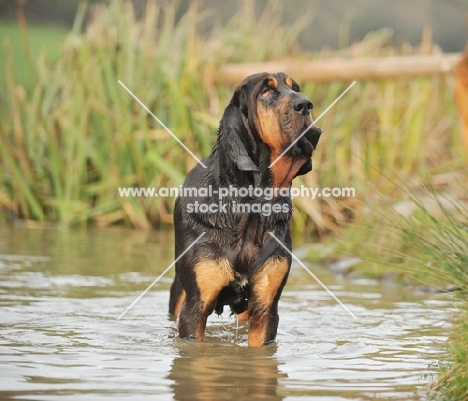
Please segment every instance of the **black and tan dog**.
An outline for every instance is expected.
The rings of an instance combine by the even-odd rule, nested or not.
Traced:
[[[174,214],[175,236],[175,254],[177,258],[202,234],[206,234],[176,262],[176,275],[171,288],[169,313],[178,316],[179,337],[203,340],[207,317],[214,311],[221,315],[224,305],[229,305],[232,312],[249,319],[248,346],[261,346],[275,339],[278,325],[278,301],[287,279],[291,263],[291,255],[271,236],[270,232],[290,250],[291,246],[290,227],[292,208],[290,197],[283,190],[272,197],[258,196],[258,190],[245,196],[232,190],[220,203],[218,190],[222,188],[288,189],[295,177],[309,172],[312,168],[311,157],[322,131],[314,126],[270,168],[269,167],[313,122],[311,116],[312,102],[301,93],[298,84],[284,73],[259,73],[248,77],[238,86],[222,117],[217,140],[209,157],[202,162],[207,166],[198,165],[190,171],[183,187],[205,190],[177,197]],[[257,212],[237,206],[261,205]],[[219,205],[215,212],[209,205]]]

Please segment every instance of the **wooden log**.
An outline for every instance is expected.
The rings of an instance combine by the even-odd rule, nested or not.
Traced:
[[[455,101],[461,120],[461,135],[463,143],[465,148],[466,154],[468,157],[468,49],[467,49],[457,65],[455,71],[455,76],[456,78],[454,87],[454,91]]]
[[[248,75],[259,72],[275,72],[282,71],[293,77],[300,82],[318,82],[368,80],[404,78],[428,75],[438,75],[453,73],[455,66],[462,56],[458,53],[448,53],[450,54],[402,56],[395,57],[351,58],[347,59],[339,58],[312,61],[302,60],[291,60],[256,63],[228,64],[222,67],[216,78],[217,82],[235,85]]]

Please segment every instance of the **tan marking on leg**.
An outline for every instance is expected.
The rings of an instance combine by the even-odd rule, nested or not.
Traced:
[[[204,333],[206,325],[206,320],[208,316],[210,306],[216,299],[223,287],[227,286],[230,281],[234,278],[234,272],[229,262],[225,259],[221,259],[217,260],[207,260],[197,263],[194,268],[197,286],[199,290],[202,313],[202,317],[197,327],[196,334],[196,338],[200,340],[204,339]]]
[[[253,278],[252,285],[256,300],[265,305],[270,305],[276,295],[277,291],[281,284],[289,268],[288,259],[282,258],[280,259],[269,259],[257,274]]]
[[[200,262],[195,265],[194,270],[202,304],[202,308],[206,308],[218,295],[221,289],[234,279],[234,272],[228,261],[224,259],[217,260],[208,260]]]
[[[175,316],[178,316],[182,308],[184,302],[186,298],[186,294],[185,290],[183,290],[178,300],[177,301],[174,312]]]
[[[256,326],[255,330],[251,329],[249,330],[248,337],[248,346],[251,347],[260,347],[264,345],[265,343],[265,339],[264,320],[262,317],[262,321],[260,325]]]
[[[252,284],[253,299],[252,306],[259,308],[262,312],[260,316],[254,316],[249,310],[250,318],[250,327],[248,338],[248,346],[257,347],[264,345],[266,340],[266,332],[268,321],[267,321],[269,309],[275,298],[283,280],[289,269],[289,265],[287,259],[269,259],[257,275],[253,277]],[[254,321],[251,319],[259,319]]]

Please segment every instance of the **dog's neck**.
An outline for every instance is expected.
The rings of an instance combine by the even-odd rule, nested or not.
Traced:
[[[214,178],[214,185],[225,186],[247,187],[251,185],[257,187],[285,188],[289,187],[299,171],[308,159],[302,155],[294,155],[296,156],[285,155],[278,159],[270,169],[269,165],[280,155],[273,153],[269,146],[261,141],[259,138],[254,138],[252,133],[245,131],[243,136],[238,134],[221,125],[219,131],[217,140],[213,148],[210,158],[217,168],[218,176]],[[241,154],[242,158],[249,161],[246,166],[239,166],[239,162],[234,155]],[[241,153],[238,152],[239,148]]]
[[[293,180],[297,175],[299,171],[302,167],[307,162],[307,158],[303,157],[299,157],[283,156],[277,159],[278,155],[277,157],[272,157],[272,163],[276,163],[270,168],[272,179],[272,186],[275,188],[287,188],[291,186]]]

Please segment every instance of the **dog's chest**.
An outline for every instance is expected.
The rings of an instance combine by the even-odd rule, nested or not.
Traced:
[[[244,216],[246,217],[240,221],[236,231],[236,240],[232,243],[229,251],[234,269],[239,272],[246,272],[251,270],[253,266],[257,266],[259,259],[264,259],[265,244],[272,239],[268,232],[273,230],[270,225],[268,217],[257,215]]]

